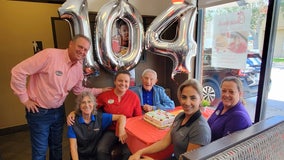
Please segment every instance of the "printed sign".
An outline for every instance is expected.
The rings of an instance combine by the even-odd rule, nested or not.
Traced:
[[[251,10],[243,10],[241,11],[224,15],[219,15],[214,17],[214,27],[212,53],[212,67],[218,67],[236,69],[245,69],[247,56],[248,40],[251,18]]]

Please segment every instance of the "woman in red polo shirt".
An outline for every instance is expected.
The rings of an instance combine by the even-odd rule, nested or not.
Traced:
[[[129,71],[125,70],[121,70],[116,73],[114,80],[114,84],[115,86],[112,90],[104,92],[98,95],[97,98],[98,109],[100,109],[104,112],[114,114],[120,114],[124,115],[128,118],[142,115],[142,110],[140,106],[140,101],[138,96],[133,91],[129,90],[130,80],[130,75]],[[98,144],[97,153],[97,159],[105,160],[106,159],[111,159],[111,154],[110,152],[112,147],[119,142],[118,138],[115,134],[116,123],[113,123],[103,135],[101,139]],[[126,159],[127,160],[131,154],[126,144],[121,144],[122,156],[121,158],[122,160]]]
[[[140,101],[138,95],[129,89],[130,81],[130,75],[129,71],[121,69],[117,72],[114,78],[114,83],[115,87],[111,90],[106,91],[102,93],[97,96],[97,106],[98,110],[107,113],[124,115],[128,118],[142,115],[142,110],[140,106]],[[124,142],[119,143],[119,138],[117,137],[115,132],[116,128],[116,124],[115,122],[103,133],[102,137],[98,143],[97,150],[97,159],[101,159],[103,160],[107,159],[111,159],[111,153],[110,153],[112,149],[115,144],[119,144],[122,152],[122,156],[121,159],[128,159],[131,154],[127,146]],[[74,113],[68,115],[67,122],[71,126],[74,122]]]

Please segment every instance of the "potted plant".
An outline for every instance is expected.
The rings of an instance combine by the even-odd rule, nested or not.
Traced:
[[[204,107],[209,107],[210,105],[210,101],[203,99],[201,103],[201,106]]]
[[[206,110],[205,106],[206,107],[209,107],[210,105],[210,101],[203,99],[201,103],[201,110],[202,112]]]

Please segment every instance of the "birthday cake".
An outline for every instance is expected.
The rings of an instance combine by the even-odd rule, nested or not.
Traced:
[[[171,126],[174,120],[175,116],[175,115],[166,111],[161,110],[157,109],[159,110],[152,111],[145,113],[143,119],[144,117],[144,120],[157,127],[161,129],[167,128],[167,127]]]

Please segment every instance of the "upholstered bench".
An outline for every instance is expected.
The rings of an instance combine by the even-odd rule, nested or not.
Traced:
[[[180,157],[181,160],[215,160],[230,160],[228,159],[237,160],[261,160],[259,159],[268,160],[273,160],[284,159],[284,116],[275,116],[270,118],[263,120],[244,130],[236,132],[232,134],[217,140],[207,145],[193,151],[182,154]]]

